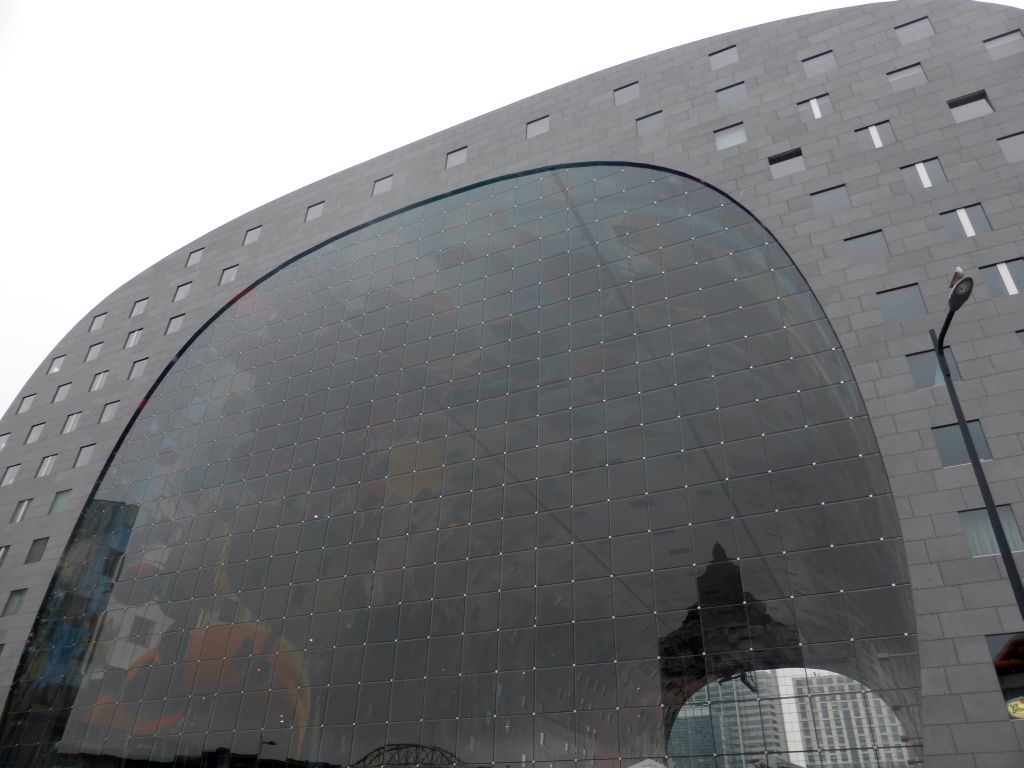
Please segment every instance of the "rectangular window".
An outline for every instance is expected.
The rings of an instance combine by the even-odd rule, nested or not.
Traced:
[[[999,138],[997,142],[1004,156],[1006,162],[1011,163],[1019,162],[1024,159],[1024,132],[1023,132]]]
[[[323,213],[325,203],[322,201],[308,206],[305,216],[305,222],[311,222],[321,217]]]
[[[47,371],[47,375],[59,372],[63,366],[66,360],[66,355],[60,355],[53,358]]]
[[[901,44],[907,44],[924,39],[933,35],[934,31],[927,16],[894,27]]]
[[[224,285],[235,280],[238,272],[238,265],[233,265],[223,269],[220,279],[219,285]]]
[[[177,302],[185,299],[189,295],[192,285],[191,281],[186,283],[182,284],[177,287],[173,296],[172,302]]]
[[[970,459],[958,423],[931,428],[941,461],[944,467],[949,467],[968,463]],[[980,421],[976,420],[967,421],[967,426],[978,455],[981,460],[989,460],[993,458],[981,425]]]
[[[831,100],[829,94],[823,94],[797,103],[798,109],[804,120],[809,121],[820,119],[824,116],[833,112]]]
[[[1019,258],[982,267],[980,271],[985,281],[991,296],[997,297],[1017,295],[1024,291],[1024,259]]]
[[[133,362],[128,376],[128,380],[133,380],[142,376],[145,370],[148,358],[144,358]]]
[[[829,216],[844,212],[850,208],[850,199],[845,185],[839,185],[834,187],[811,193],[810,197],[814,211],[819,216]]]
[[[768,159],[770,170],[773,178],[779,178],[796,173],[805,169],[805,164],[801,149],[796,149],[767,158]]]
[[[896,139],[893,130],[889,121],[880,122],[854,131],[857,135],[861,148],[866,150],[877,149],[894,143]]]
[[[0,452],[5,448],[10,437],[10,433],[0,434]]]
[[[175,333],[181,329],[185,315],[177,315],[169,319],[165,331],[165,335],[169,335]]]
[[[979,232],[991,231],[991,227],[980,204],[975,204],[970,206],[958,208],[951,211],[943,212],[940,216],[943,224],[951,236],[955,238],[968,238],[973,237]]]
[[[19,589],[13,591],[9,594],[3,610],[0,616],[5,617],[17,614],[21,610],[27,589]]]
[[[89,444],[79,448],[73,467],[78,468],[87,464],[91,459],[95,448],[95,444]]]
[[[975,557],[999,554],[999,549],[987,510],[982,508],[962,511],[960,517],[971,555]],[[1024,551],[1024,544],[1022,540],[1019,526],[1010,506],[1006,505],[997,505],[996,510],[1011,551]]]
[[[39,423],[30,427],[27,434],[25,442],[26,445],[37,442],[41,438],[45,423]]]
[[[71,493],[71,489],[67,489],[59,491],[55,494],[51,502],[48,512],[50,514],[60,513],[67,510],[69,507]]]
[[[201,262],[204,251],[204,248],[199,248],[192,251],[187,255],[186,268],[192,267],[197,265]]]
[[[741,81],[717,90],[716,92],[718,103],[721,108],[729,108],[739,106],[745,103],[747,99],[747,92],[745,82]]]
[[[262,225],[258,225],[251,228],[246,231],[243,238],[243,246],[250,245],[257,242],[259,240],[261,233]]]
[[[814,77],[835,69],[837,65],[833,50],[829,50],[802,60],[802,63],[807,77]]]
[[[710,65],[712,70],[716,70],[729,65],[739,62],[738,48],[734,45],[711,53],[709,56]]]
[[[114,401],[104,405],[98,423],[105,423],[111,421],[116,414],[120,401]]]
[[[985,91],[979,91],[947,102],[955,122],[959,123],[992,113],[993,109]]]
[[[141,339],[142,330],[141,328],[130,331],[126,338],[123,349],[128,349],[136,346]]]
[[[526,126],[526,139],[528,140],[549,132],[549,116],[543,116],[527,123]]]
[[[887,73],[888,80],[894,92],[900,92],[928,83],[926,74],[920,63],[915,64],[892,71]]]
[[[926,313],[926,307],[919,287],[917,283],[880,292],[877,294],[884,321],[895,321]]]
[[[853,262],[862,263],[887,258],[891,255],[882,230],[871,232],[845,239],[844,243],[846,252]]]
[[[659,110],[636,119],[636,129],[638,137],[649,135],[661,129],[663,125],[663,112]]]
[[[2,545],[0,548],[0,566],[2,566],[6,558],[7,554],[9,550],[9,545]]]
[[[58,386],[55,391],[52,401],[54,403],[58,403],[64,401],[67,397],[69,393],[71,384],[69,383],[65,383]]]
[[[451,151],[447,153],[445,167],[449,169],[465,163],[468,156],[468,147],[465,146]]]
[[[42,458],[36,472],[35,477],[39,478],[49,475],[52,471],[56,461],[57,454],[52,454]]]
[[[1024,51],[1024,36],[1019,29],[1017,29],[986,40],[983,42],[992,59],[999,59],[1011,56]]]
[[[135,317],[141,315],[145,310],[148,302],[148,298],[144,298],[134,302],[130,313],[129,317]]]
[[[98,358],[102,350],[103,342],[100,342],[90,345],[84,358],[84,362],[90,362]]]
[[[104,312],[97,315],[92,318],[89,329],[90,332],[98,330],[102,327],[104,323],[107,316],[107,313]]]
[[[31,544],[24,563],[28,564],[37,562],[41,560],[45,552],[46,547],[48,543],[48,537],[44,538],[36,539]]]
[[[89,390],[91,392],[96,391],[100,389],[104,386],[109,373],[109,371],[102,371],[94,375]]]
[[[627,103],[635,99],[639,96],[639,82],[633,82],[615,89],[613,92],[613,97],[614,105],[617,106]]]
[[[35,394],[30,394],[22,397],[16,410],[16,414],[22,414],[28,411],[32,407],[35,398]]]
[[[744,124],[740,123],[714,131],[715,144],[717,150],[723,150],[746,143],[747,139]]]
[[[931,158],[902,168],[904,179],[908,187],[912,189],[929,189],[937,184],[947,181],[938,158]]]
[[[81,412],[76,412],[68,415],[62,427],[61,434],[68,434],[74,431],[77,427],[80,421],[81,416]]]
[[[12,513],[10,521],[12,524],[21,522],[25,517],[30,506],[32,499],[23,499],[18,501]]]
[[[2,479],[0,479],[0,487],[4,487],[13,484],[16,479],[20,469],[20,464],[8,466],[5,470]]]
[[[934,350],[930,350],[910,354],[906,356],[915,389],[921,389],[944,385],[943,377],[936,354]],[[949,367],[952,379],[956,381],[961,379],[957,364],[950,348],[945,346],[944,351],[946,360]]]
[[[373,182],[372,191],[372,196],[375,197],[383,194],[387,192],[391,189],[393,181],[393,175],[389,175],[378,179]]]

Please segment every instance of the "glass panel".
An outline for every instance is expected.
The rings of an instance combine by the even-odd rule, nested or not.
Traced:
[[[635,99],[639,96],[639,82],[635,82],[616,88],[613,92],[613,99],[616,106],[626,103]]]
[[[654,133],[661,129],[663,125],[663,113],[658,111],[636,119],[636,124],[637,136],[642,137]]]
[[[884,320],[891,321],[902,319],[925,313],[926,309],[918,284],[911,285],[877,293]]]
[[[992,113],[993,109],[985,92],[980,92],[949,101],[948,104],[955,122],[962,122]]]
[[[531,121],[526,124],[526,138],[531,139],[546,133],[549,131],[549,116],[545,116],[532,121]]]
[[[816,214],[820,216],[828,216],[843,212],[850,208],[850,201],[845,184],[810,194],[812,205]]]
[[[985,46],[990,55],[994,59],[999,59],[1014,55],[1024,51],[1024,34],[1019,30],[1013,30],[1011,31],[990,39],[984,41]]]
[[[927,388],[944,385],[943,376],[936,353],[932,349],[912,354],[906,356],[915,388]],[[958,382],[961,378],[956,361],[950,348],[944,346],[944,355],[953,380]]]
[[[812,77],[823,74],[836,68],[837,64],[833,52],[830,50],[823,53],[813,56],[802,61],[805,73],[807,77]]]
[[[969,550],[973,556],[995,555],[999,552],[997,541],[986,509],[974,509],[960,512],[960,518],[968,543]],[[1005,535],[1012,551],[1024,551],[1024,541],[1021,537],[1020,529],[1011,507],[1005,504],[995,507]]]
[[[709,54],[709,59],[712,70],[714,70],[739,62],[739,55],[736,46],[729,47]]]
[[[738,124],[714,131],[714,136],[716,145],[716,149],[721,150],[746,143],[747,139],[746,132],[743,124]]]
[[[778,155],[769,158],[769,165],[773,178],[779,178],[804,170],[806,166],[805,165],[801,150],[797,149]]]
[[[739,82],[716,91],[718,102],[720,107],[727,108],[739,106],[745,103],[747,99],[747,91],[745,82]]]
[[[928,82],[926,74],[923,68],[920,64],[915,64],[904,68],[887,73],[888,78],[893,90],[897,92],[902,91],[922,85]]]
[[[907,44],[927,38],[934,34],[934,30],[928,18],[924,17],[895,27],[899,41],[903,44]]]
[[[931,428],[942,464],[946,467],[969,463],[970,459],[960,428],[957,424]],[[968,430],[980,460],[989,460],[993,458],[979,420],[967,421]]]

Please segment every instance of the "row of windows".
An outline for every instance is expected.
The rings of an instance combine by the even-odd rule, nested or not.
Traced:
[[[53,454],[42,457],[35,473],[36,478],[44,477],[52,473],[58,454]],[[95,443],[79,447],[72,468],[78,468],[88,463],[91,459],[95,448]],[[6,467],[0,481],[0,488],[12,485],[20,474],[21,464],[14,464]]]
[[[45,551],[48,541],[48,536],[43,538],[35,539],[31,544],[25,559],[23,563],[28,564],[40,561]],[[0,545],[0,566],[2,566],[10,549],[9,545]]]

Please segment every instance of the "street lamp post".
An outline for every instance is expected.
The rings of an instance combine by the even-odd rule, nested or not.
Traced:
[[[951,282],[951,289],[948,301],[948,311],[940,332],[937,337],[934,329],[930,329],[930,335],[947,390],[988,515],[997,544],[1020,614],[1024,619],[1024,585],[1014,559],[974,442],[965,419],[944,352],[944,341],[954,314],[966,303],[973,289],[973,278],[964,275],[963,270],[957,266]]]

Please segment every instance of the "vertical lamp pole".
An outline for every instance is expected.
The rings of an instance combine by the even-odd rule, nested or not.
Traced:
[[[964,275],[963,270],[957,267],[952,280],[948,304],[949,308],[940,332],[937,337],[934,329],[930,329],[930,335],[948,393],[988,515],[997,544],[1019,611],[1024,619],[1024,585],[1014,559],[974,442],[967,425],[944,352],[944,340],[954,314],[966,303],[973,289],[973,279]]]

